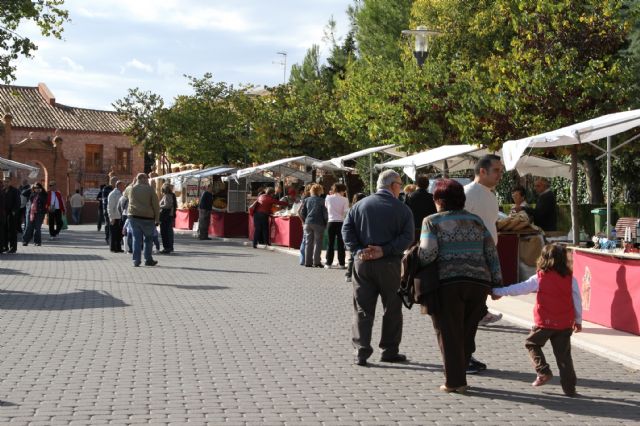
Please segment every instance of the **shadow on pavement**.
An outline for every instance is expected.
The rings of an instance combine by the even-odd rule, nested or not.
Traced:
[[[618,399],[595,398],[580,396],[574,398],[570,398],[563,395],[558,386],[558,393],[553,395],[545,394],[539,394],[537,391],[528,393],[515,392],[511,390],[498,390],[472,386],[469,390],[466,395],[470,397],[475,397],[486,398],[492,400],[501,400],[544,407],[545,409],[555,411],[574,414],[584,416],[592,416],[595,418],[609,418],[638,421],[638,404],[634,402],[625,403]],[[580,387],[577,392],[580,393]]]
[[[254,274],[267,275],[267,272],[255,272],[243,270],[243,271],[236,270],[214,269],[204,268],[182,267],[184,266],[176,267],[170,266],[166,266],[159,264],[156,266],[162,269],[171,269],[188,270],[193,271],[216,272],[234,273],[245,274]]]
[[[0,407],[8,407],[17,406],[19,405],[8,401],[6,401],[0,400]]]
[[[523,327],[514,326],[508,325],[497,325],[493,324],[489,326],[479,326],[477,331],[486,331],[501,332],[519,334],[525,335],[529,333],[529,330]]]
[[[199,252],[191,251],[178,251],[171,254],[173,256],[186,255],[190,257],[199,257],[197,256],[206,257],[257,257],[253,254],[237,253],[229,253],[209,252],[205,252],[197,251]]]
[[[193,290],[222,290],[230,288],[226,286],[204,285],[186,285],[172,284],[150,283],[144,283],[147,285],[167,287],[173,287],[178,289]]]
[[[104,256],[94,255],[70,254],[48,253],[22,253],[19,258],[20,261],[40,261],[44,260],[51,261],[51,260],[58,261],[96,261],[105,260]]]
[[[621,391],[636,393],[640,393],[640,384],[629,382],[619,382],[593,379],[583,378],[580,375],[581,371],[578,369],[576,372],[578,379],[577,384],[578,392],[580,392],[580,388],[591,388]],[[535,371],[528,373],[506,370],[487,369],[481,373],[481,376],[491,377],[501,379],[505,379],[523,383],[523,386],[530,386],[530,384],[535,378]],[[556,371],[551,382],[552,386],[559,386],[559,377]]]
[[[0,290],[0,309],[7,310],[48,310],[52,311],[82,309],[110,308],[125,307],[129,305],[107,293],[103,291],[87,290],[81,290],[72,293],[54,294],[41,294],[26,292],[20,292],[9,290]]]
[[[18,270],[13,269],[1,268],[0,269],[0,276],[3,275],[30,275],[28,274]]]

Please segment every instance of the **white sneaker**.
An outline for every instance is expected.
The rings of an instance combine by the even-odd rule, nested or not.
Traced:
[[[494,314],[493,315],[490,311],[479,321],[479,326],[485,326],[499,321],[502,319],[503,315],[502,313]]]
[[[324,269],[332,269],[332,265],[326,264],[324,265]]]

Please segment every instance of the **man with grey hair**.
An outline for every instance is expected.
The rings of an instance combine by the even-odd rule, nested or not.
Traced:
[[[146,266],[155,266],[158,262],[152,258],[153,233],[155,228],[159,223],[159,202],[158,197],[155,191],[149,184],[149,179],[146,174],[141,173],[136,176],[136,181],[130,191],[129,195],[128,218],[133,234],[133,266],[138,267],[141,263],[141,254],[144,246],[144,257]]]
[[[533,220],[533,223],[545,231],[557,231],[557,204],[555,196],[551,190],[549,180],[543,177],[538,177],[534,183],[534,189],[538,196],[535,208],[518,206],[514,209],[517,211],[525,210]]]
[[[116,253],[120,253],[124,251],[122,248],[122,220],[121,222],[122,215],[118,209],[118,205],[122,196],[125,185],[124,181],[117,180],[115,187],[110,193],[108,197],[107,206],[109,219],[110,233],[110,251]]]
[[[371,345],[372,330],[378,296],[380,295],[384,311],[382,322],[382,331],[379,346],[381,350],[381,362],[403,362],[408,359],[404,354],[398,353],[402,335],[402,304],[397,292],[400,285],[401,259],[404,251],[414,242],[414,223],[412,211],[398,199],[403,184],[398,173],[392,170],[386,170],[379,175],[377,183],[377,192],[354,205],[350,210],[343,224],[342,233],[345,244],[354,255],[353,288],[354,315],[352,333],[352,340],[356,353],[355,364],[359,366],[367,366],[367,360],[373,352]]]

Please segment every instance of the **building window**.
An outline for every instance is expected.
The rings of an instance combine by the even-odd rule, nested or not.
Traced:
[[[131,164],[132,158],[132,150],[128,148],[116,148],[116,172],[118,173],[131,174],[131,170],[132,168]]]
[[[102,171],[103,159],[103,145],[99,144],[86,144],[85,147],[85,168],[87,172],[98,173]]]

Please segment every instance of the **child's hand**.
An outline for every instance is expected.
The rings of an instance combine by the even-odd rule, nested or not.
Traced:
[[[492,300],[498,300],[503,296],[495,295],[497,294],[492,294],[491,297]]]
[[[573,327],[574,332],[577,333],[581,332],[582,330],[582,325],[578,323],[575,323]]]

